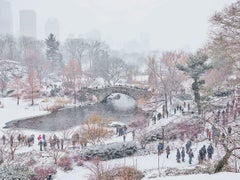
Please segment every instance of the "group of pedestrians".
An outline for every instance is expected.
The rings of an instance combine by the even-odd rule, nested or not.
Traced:
[[[207,157],[208,155],[208,160],[212,159],[212,156],[214,152],[214,147],[213,149],[212,143],[208,146],[207,150],[205,145],[203,145],[203,146],[199,151],[198,159],[200,164],[201,164],[205,161],[207,160],[206,155]]]
[[[192,145],[192,141],[190,140],[188,140],[185,146],[186,147],[177,148],[176,157],[177,164],[178,163],[185,162],[185,159],[187,155],[188,157],[188,163],[191,164],[194,157],[193,151],[191,147]],[[204,144],[200,150],[199,149],[198,159],[200,164],[207,160],[207,156],[209,161],[211,158],[212,160],[212,156],[214,152],[214,147],[213,149],[212,142],[206,149],[206,147]],[[157,150],[158,148],[158,156],[162,154],[164,150],[164,146],[163,142],[159,142],[158,145]],[[166,156],[168,160],[170,153],[170,147],[168,144],[165,149],[166,151]]]

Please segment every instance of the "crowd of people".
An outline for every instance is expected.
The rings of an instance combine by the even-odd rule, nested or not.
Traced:
[[[46,146],[47,147],[49,143],[49,147],[51,148],[55,148],[63,150],[64,146],[64,139],[62,138],[63,139],[58,138],[54,133],[54,135],[49,137],[49,139],[47,139],[45,134],[39,134],[37,138],[38,143],[40,151],[47,150]],[[30,147],[33,146],[33,145],[35,141],[35,135],[33,135],[33,134],[29,136],[20,134],[16,135],[18,136],[10,135],[10,136],[8,139],[5,134],[3,134],[1,140],[2,138],[2,145],[6,145],[9,142],[12,147],[14,143],[18,143],[18,145],[26,146]]]
[[[193,164],[192,163],[194,156],[192,148],[192,141],[190,140],[188,140],[185,146],[186,147],[177,148],[176,155],[176,159],[177,163],[185,162],[185,156],[189,155],[188,156],[188,163],[191,164]],[[205,161],[207,160],[206,156],[207,158],[208,156],[208,160],[212,159],[212,156],[214,152],[214,149],[211,142],[210,145],[209,145],[206,150],[206,146],[204,144],[203,147],[199,150],[198,159],[199,163],[201,164]],[[164,143],[159,141],[157,149],[158,151],[158,156],[160,156],[164,151]],[[167,160],[169,158],[170,152],[170,147],[168,144],[166,148],[165,148]]]

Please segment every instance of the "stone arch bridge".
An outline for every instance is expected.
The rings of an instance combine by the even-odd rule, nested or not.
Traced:
[[[127,95],[131,97],[135,100],[144,99],[148,99],[152,97],[152,92],[147,89],[135,87],[129,86],[106,86],[108,87],[96,88],[84,88],[80,91],[78,93],[78,97],[82,96],[83,95],[86,97],[92,97],[93,95],[97,97],[98,102],[102,102],[106,100],[111,94],[115,93],[119,93]]]

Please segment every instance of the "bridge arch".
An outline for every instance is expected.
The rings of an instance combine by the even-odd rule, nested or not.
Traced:
[[[86,88],[81,91],[81,93],[83,93],[89,96],[93,96],[93,95],[97,97],[99,103],[103,101],[112,94],[117,93],[119,93],[127,95],[131,97],[135,100],[142,99],[142,98],[147,99],[151,97],[152,97],[152,93],[146,89],[134,87],[124,86],[108,86],[110,87],[98,88]]]

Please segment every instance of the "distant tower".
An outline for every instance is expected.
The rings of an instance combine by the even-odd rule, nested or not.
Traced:
[[[45,37],[48,37],[51,33],[55,35],[55,36],[58,41],[60,37],[59,36],[59,23],[57,18],[49,18],[46,23],[45,26]]]
[[[4,1],[5,0],[0,0],[0,34],[12,34],[13,32],[13,22],[12,11],[10,2]]]
[[[20,35],[22,36],[35,37],[36,39],[36,15],[35,11],[31,10],[23,10],[21,11],[20,12]]]

